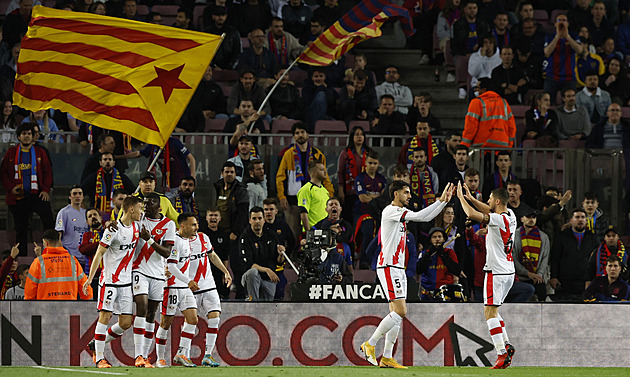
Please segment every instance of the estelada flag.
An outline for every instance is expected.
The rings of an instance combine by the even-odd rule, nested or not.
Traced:
[[[120,131],[148,143],[160,146],[165,144],[185,109],[222,40],[220,36],[146,23],[79,12],[73,12],[35,6],[26,36],[22,40],[14,88],[13,103],[30,111],[53,108],[69,113],[76,118],[103,128]]]
[[[323,33],[296,59],[303,63],[311,65],[325,66],[330,64],[338,59],[357,44],[365,40],[382,36],[380,28],[384,22],[391,18],[398,18],[401,22],[402,27],[406,37],[414,34],[415,30],[407,9],[393,4],[385,0],[363,0]]]

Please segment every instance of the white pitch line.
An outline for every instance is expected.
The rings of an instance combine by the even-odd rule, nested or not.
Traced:
[[[61,371],[72,372],[94,373],[96,374],[117,375],[128,375],[124,373],[107,372],[103,371],[96,371],[77,369],[57,368],[41,366],[33,366],[33,368]]]

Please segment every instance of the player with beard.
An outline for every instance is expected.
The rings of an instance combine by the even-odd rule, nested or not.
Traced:
[[[160,196],[152,191],[146,194],[144,199],[145,215],[141,222],[142,229],[140,235],[141,239],[136,249],[132,272],[134,300],[136,304],[136,315],[133,326],[135,349],[135,367],[152,367],[148,360],[155,329],[155,312],[163,298],[165,277],[164,272],[165,265],[164,260],[170,256],[175,239],[176,226],[174,222],[160,213]]]
[[[360,348],[368,362],[373,365],[387,368],[408,369],[394,360],[392,356],[393,350],[403,318],[407,313],[406,297],[407,293],[407,279],[405,271],[407,255],[406,234],[408,221],[427,222],[432,220],[439,215],[451,198],[453,193],[453,184],[447,185],[440,198],[434,203],[418,212],[411,211],[406,208],[411,197],[411,191],[408,183],[401,181],[394,181],[389,187],[389,191],[392,202],[383,211],[381,219],[381,231],[379,238],[382,249],[379,255],[377,265],[377,275],[384,291],[388,297],[390,313],[384,317],[369,340],[361,344]],[[375,346],[379,339],[385,335],[385,344],[383,356],[377,365]]]
[[[203,315],[205,314],[207,322],[206,339],[206,345],[204,357],[202,361],[203,366],[219,367],[219,363],[212,357],[212,352],[214,348],[216,341],[220,319],[221,307],[220,300],[215,281],[208,265],[208,260],[223,273],[222,281],[227,288],[232,285],[232,279],[226,267],[215,252],[208,236],[202,232],[197,232],[189,240],[191,252],[190,258],[189,275],[192,279],[198,283],[199,289],[193,292],[197,303],[198,311]]]
[[[517,219],[512,210],[507,207],[509,196],[507,190],[503,188],[493,189],[487,204],[477,200],[465,185],[465,195],[462,185],[458,182],[457,194],[464,211],[470,220],[480,222],[483,226],[488,225],[488,232],[486,236],[486,263],[484,267],[485,274],[484,287],[484,313],[489,331],[496,350],[498,354],[498,358],[495,364],[491,369],[504,369],[510,366],[515,349],[509,342],[504,322],[498,311],[500,306],[507,296],[514,281],[515,270],[512,252],[515,233],[517,226]],[[474,205],[479,211],[472,207],[468,201]]]

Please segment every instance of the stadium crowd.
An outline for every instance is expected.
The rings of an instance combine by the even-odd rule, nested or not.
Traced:
[[[149,170],[135,183],[125,175],[127,159],[156,156],[157,146],[140,146],[125,133],[103,129],[52,109],[29,113],[10,103],[21,37],[26,31],[34,0],[14,1],[4,21],[0,49],[0,98],[4,98],[2,116],[2,142],[11,143],[0,168],[7,203],[15,224],[16,246],[2,254],[1,299],[39,299],[32,285],[35,265],[17,265],[17,258],[27,256],[30,216],[38,213],[45,230],[54,229],[61,233],[61,244],[87,272],[104,230],[121,218],[123,200],[130,195],[143,199],[158,192],[161,215],[176,222],[180,213],[193,212],[218,255],[234,276],[232,288],[216,286],[222,299],[283,300],[287,283],[285,258],[277,251],[283,248],[291,259],[297,254],[306,229],[332,229],[339,235],[337,250],[322,266],[321,282],[351,282],[356,271],[373,269],[380,247],[378,240],[381,212],[389,202],[387,185],[397,179],[409,182],[413,193],[409,208],[417,211],[433,203],[448,183],[464,182],[476,197],[485,201],[493,188],[505,187],[510,195],[509,206],[520,220],[513,246],[518,278],[507,301],[540,301],[627,300],[629,295],[627,257],[620,233],[600,208],[597,194],[589,191],[580,198],[572,198],[571,188],[534,187],[511,172],[513,146],[556,147],[561,140],[575,141],[577,147],[624,149],[630,146],[630,126],[622,117],[622,107],[630,102],[627,69],[630,52],[630,3],[623,1],[547,1],[453,0],[426,2],[405,1],[419,31],[407,41],[409,47],[421,50],[420,64],[445,65],[448,82],[458,81],[460,98],[471,100],[463,131],[443,130],[439,119],[431,113],[432,95],[428,92],[411,93],[394,64],[385,68],[383,82],[378,83],[363,53],[345,56],[326,68],[303,66],[284,77],[261,112],[257,112],[271,87],[301,51],[353,5],[353,1],[212,1],[196,19],[194,2],[181,1],[172,27],[227,35],[177,126],[176,132],[204,132],[211,121],[224,126],[216,130],[229,134],[229,152],[203,209],[196,197],[196,158],[178,138],[171,137],[158,161],[162,182]],[[461,284],[467,296],[479,302],[483,286],[484,228],[469,221],[455,198],[432,223],[409,225],[407,275],[420,281],[422,300],[433,301],[441,285]],[[69,204],[54,214],[50,198],[54,182],[54,171],[46,143],[79,142],[87,150],[83,174],[67,192]],[[81,1],[59,4],[60,8],[161,24],[164,18],[153,1]],[[336,187],[330,182],[326,155],[313,145],[309,135],[320,132],[321,120],[337,120],[349,130],[347,146],[338,150]],[[277,173],[270,178],[252,134],[265,134],[287,120],[294,141],[280,153]],[[486,157],[487,177],[467,165],[472,147],[499,149],[495,159]],[[391,178],[378,173],[380,156],[366,140],[399,156]],[[519,141],[511,105],[532,105],[524,115],[526,127]],[[221,86],[212,78],[217,75],[235,77],[234,87]],[[212,266],[216,282],[223,281],[223,271]],[[76,137],[64,139],[55,131],[76,132]],[[376,135],[400,135],[399,139],[378,139]],[[154,10],[141,16],[138,7]]]

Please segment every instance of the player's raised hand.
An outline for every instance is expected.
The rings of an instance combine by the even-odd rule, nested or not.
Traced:
[[[459,199],[461,201],[465,199],[465,197],[463,193],[463,190],[461,182],[458,182],[457,189],[457,196]]]
[[[144,225],[143,224],[142,229],[140,235],[140,236],[143,240],[148,241],[151,237],[151,235]]]
[[[452,197],[454,190],[454,186],[453,184],[449,182],[446,186],[444,190],[440,199],[441,202],[446,203],[450,201]]]
[[[464,184],[463,187],[465,191],[464,196],[465,198],[470,200],[474,198],[473,197],[467,184]]]

